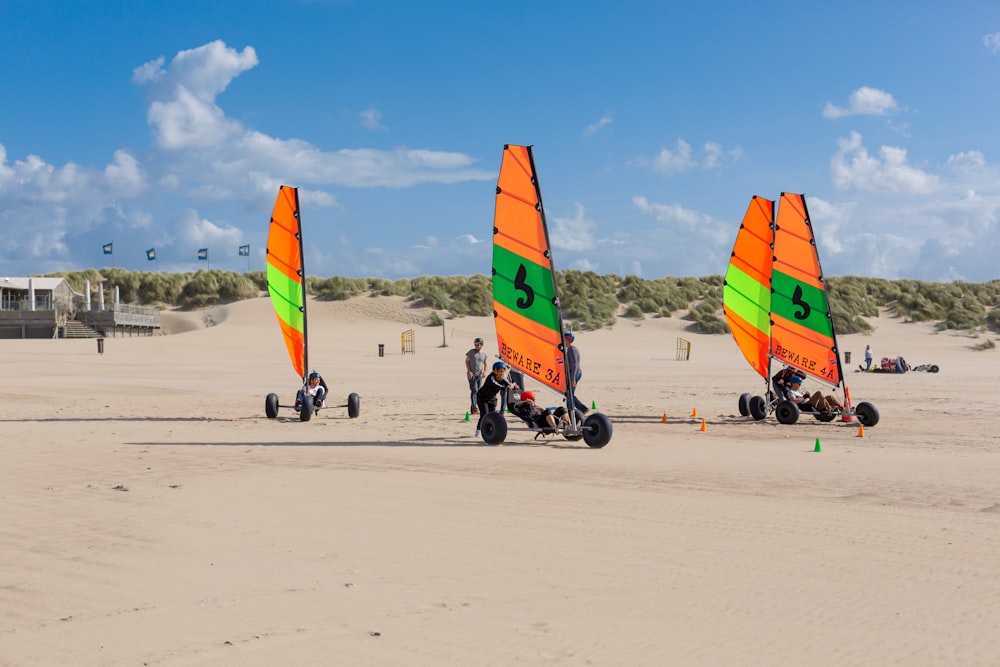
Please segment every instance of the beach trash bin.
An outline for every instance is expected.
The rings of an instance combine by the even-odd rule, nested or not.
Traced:
[[[103,355],[104,349],[104,343],[105,339],[101,337],[97,338],[97,343],[98,353],[102,355]]]
[[[380,357],[384,357],[384,344],[378,344],[378,356]]]
[[[851,362],[851,352],[849,351],[845,351],[844,354],[844,358],[845,364],[850,364]]]

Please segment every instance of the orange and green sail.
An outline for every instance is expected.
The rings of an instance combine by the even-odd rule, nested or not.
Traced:
[[[723,311],[731,333],[739,349],[756,372],[766,379],[769,373],[769,356],[771,349],[771,327],[770,323],[774,212],[774,201],[754,196],[751,201],[740,227],[725,277],[723,291]]]
[[[842,376],[832,314],[812,226],[804,196],[798,194],[782,193],[778,205],[774,236],[774,256],[771,274],[771,358],[794,367],[815,378],[833,385],[841,384]]]
[[[494,318],[501,357],[514,368],[563,394],[568,390],[565,374],[563,332],[550,246],[539,186],[531,146],[508,145],[504,149],[497,187],[493,234],[494,242],[492,276]]]
[[[272,213],[269,227],[266,256],[266,280],[272,304],[275,310],[292,365],[296,372],[305,383],[307,359],[305,280],[298,195],[298,188],[281,185]]]

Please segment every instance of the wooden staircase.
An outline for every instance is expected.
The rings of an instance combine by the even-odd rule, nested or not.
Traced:
[[[97,338],[102,337],[99,332],[83,323],[76,320],[68,320],[62,328],[61,337],[77,339],[84,338]]]

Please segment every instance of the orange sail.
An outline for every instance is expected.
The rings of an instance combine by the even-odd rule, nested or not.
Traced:
[[[276,313],[293,368],[304,382],[306,377],[307,357],[305,280],[298,196],[298,189],[281,185],[272,213],[269,228],[266,256],[266,275],[269,294]]]
[[[739,230],[724,281],[723,294],[723,311],[731,333],[740,350],[757,373],[767,379],[769,371],[769,357],[771,341],[771,327],[770,323],[771,295],[772,252],[774,217],[774,201],[754,196],[751,201]]]
[[[505,145],[496,192],[496,204],[493,233],[494,241],[492,276],[495,323],[501,357],[514,368],[563,394],[568,392],[564,361],[563,331],[547,229],[531,146]]]
[[[804,195],[782,193],[779,201],[774,236],[774,255],[771,279],[771,358],[794,367],[819,380],[835,386],[841,383],[842,375],[831,310],[825,283],[817,252],[816,243]]]

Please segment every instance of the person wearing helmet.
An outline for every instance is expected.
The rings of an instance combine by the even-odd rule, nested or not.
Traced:
[[[512,408],[512,412],[523,419],[529,426],[542,429],[542,433],[553,433],[557,432],[556,423],[557,418],[564,425],[569,425],[568,413],[565,407],[561,406],[557,408],[541,408],[535,402],[535,395],[533,391],[529,390],[521,392],[520,399]]]
[[[313,404],[314,408],[318,408],[322,407],[327,389],[326,385],[321,376],[318,372],[312,371],[309,375],[306,383],[297,393],[295,404],[296,408],[300,407],[304,396],[307,394],[313,397]]]
[[[496,410],[497,403],[496,398],[497,394],[513,387],[513,383],[506,377],[507,366],[504,362],[499,361],[493,364],[491,374],[487,376],[481,387],[476,393],[476,399],[479,415],[476,426],[475,437],[479,437],[482,421],[485,414]]]

